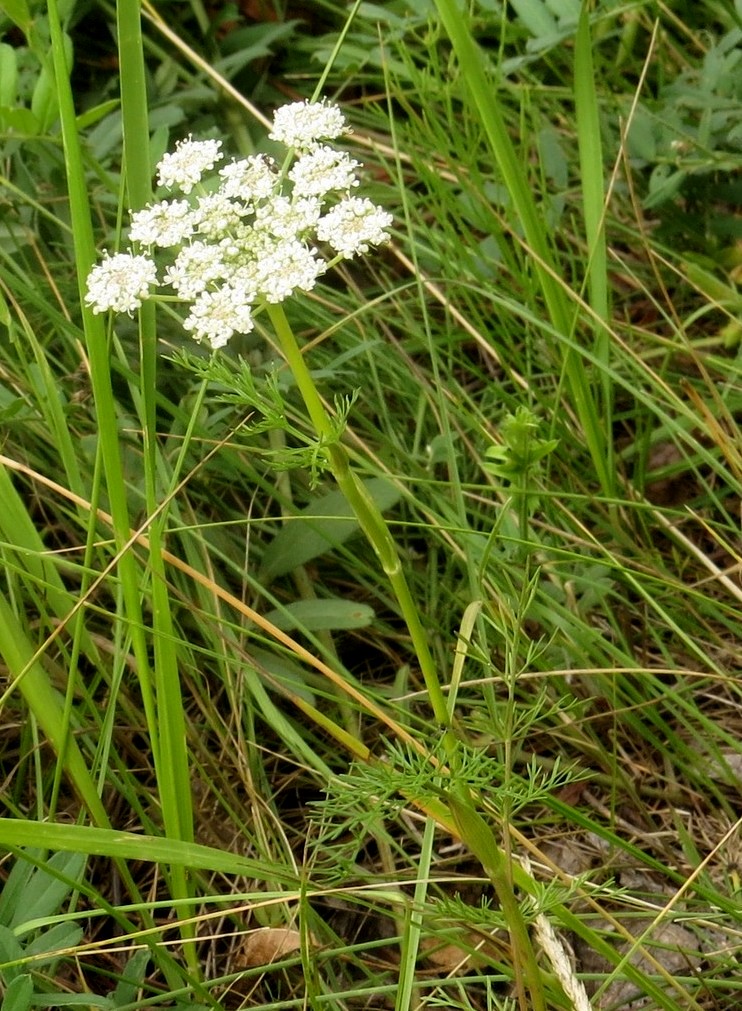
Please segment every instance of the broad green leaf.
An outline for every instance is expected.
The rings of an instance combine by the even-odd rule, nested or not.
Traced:
[[[654,208],[671,199],[677,194],[687,177],[687,172],[683,170],[673,170],[671,166],[662,163],[654,167],[650,177],[648,194],[644,201],[644,208],[649,209]]]
[[[542,0],[511,0],[511,4],[519,19],[532,36],[537,39],[558,34],[558,25]]]
[[[42,131],[48,130],[58,117],[58,102],[53,68],[50,61],[46,61],[42,67],[34,88],[31,100],[31,110],[38,121]],[[65,33],[63,39],[63,46],[68,69],[72,66],[73,56],[72,39]]]
[[[687,254],[689,258],[682,262],[682,269],[690,283],[702,291],[705,296],[712,302],[716,302],[735,311],[742,309],[742,292],[724,282],[708,270],[704,269],[703,265],[690,259],[691,254]]]
[[[53,74],[50,66],[42,67],[34,87],[31,102],[31,110],[39,123],[42,130],[48,129],[56,116],[56,94]]]
[[[78,879],[84,866],[84,857],[78,853],[54,853],[46,862],[44,867],[31,865],[19,857],[10,874],[3,892],[3,899],[8,891],[16,908],[4,910],[3,920],[19,934],[23,933],[23,923],[53,915],[58,912],[61,905],[70,892],[74,881]]]
[[[6,327],[10,327],[11,323],[11,317],[8,303],[0,290],[0,324]]]
[[[551,124],[541,129],[538,134],[538,147],[544,172],[554,183],[557,188],[561,190],[566,189],[569,181],[569,164],[560,142],[558,131]]]
[[[283,526],[268,546],[263,558],[261,581],[267,583],[326,553],[345,542],[360,531],[347,500],[340,491],[334,491],[318,499]],[[382,511],[389,509],[399,500],[400,493],[396,487],[385,479],[372,479],[364,483],[369,494]]]
[[[306,672],[301,666],[285,656],[253,647],[250,651],[250,659],[256,662],[279,686],[283,686],[291,694],[297,695],[309,703],[316,704],[315,694],[307,686]],[[282,733],[282,740],[288,741],[301,752],[304,748],[303,742],[297,738],[290,722],[283,713],[273,707],[270,698],[261,686],[256,692],[256,702],[262,707],[265,718],[274,731]],[[250,690],[255,690],[253,685]]]
[[[23,949],[18,940],[10,929],[4,924],[0,924],[0,964],[4,965],[20,960],[23,956]],[[19,970],[4,968],[3,973],[4,982],[12,978]]]
[[[9,133],[14,132],[22,135],[35,136],[40,132],[40,122],[30,109],[19,107],[11,108],[3,106],[0,110],[0,130]]]
[[[332,772],[313,747],[303,728],[299,729],[280,707],[275,704],[272,697],[274,689],[290,699],[295,703],[300,700],[311,706],[316,702],[314,693],[306,686],[306,677],[301,668],[289,659],[260,649],[250,649],[250,659],[260,666],[254,670],[249,663],[245,671],[246,684],[255,704],[259,708],[266,723],[282,742],[287,752],[292,753],[306,761],[307,767],[318,770],[321,775],[331,776]],[[268,677],[271,688],[270,693],[263,682],[264,675]]]
[[[570,21],[576,21],[580,15],[581,5],[580,0],[546,0],[546,4],[549,10],[559,19],[560,23],[564,23]]]
[[[271,55],[280,41],[290,35],[295,29],[296,22],[288,21],[279,21],[251,25],[227,34],[222,45],[222,51],[227,55],[214,63],[214,69],[230,80],[247,66],[257,60]]]
[[[34,966],[48,966],[59,959],[59,952],[73,947],[80,943],[83,936],[83,928],[76,923],[60,922],[42,931],[30,943],[25,946],[24,954],[34,957]]]
[[[33,993],[33,982],[31,976],[25,972],[14,978],[6,987],[4,996],[0,1007],[0,1011],[28,1011],[31,1005],[31,1000]]]
[[[638,104],[630,123],[626,138],[627,149],[631,158],[647,163],[651,163],[657,158],[658,148],[657,140],[660,128],[651,112],[643,104]]]
[[[113,1004],[118,1007],[134,1002],[145,977],[150,957],[149,951],[145,949],[134,950],[121,975],[113,995]]]
[[[3,12],[27,37],[32,21],[30,11],[27,3],[23,0],[4,0],[3,5]]]
[[[302,600],[291,603],[281,610],[274,610],[264,617],[283,631],[303,628],[309,631],[351,629],[366,627],[371,624],[375,615],[373,609],[368,605],[338,598],[322,598],[311,600]]]
[[[117,99],[111,99],[94,106],[83,113],[76,118],[76,123],[79,130],[84,131],[101,120],[119,107],[121,102]]]
[[[18,76],[17,53],[15,48],[5,43],[0,43],[0,106],[6,106],[10,107],[15,104],[17,96],[17,80]]]
[[[7,927],[12,927],[16,921],[16,914],[22,903],[24,894],[34,869],[34,865],[28,861],[21,859],[17,859],[11,869],[0,894],[0,923]],[[29,850],[29,855],[33,854],[40,857],[40,850]]]

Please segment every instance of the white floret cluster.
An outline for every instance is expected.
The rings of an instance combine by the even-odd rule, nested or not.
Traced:
[[[265,303],[279,303],[298,291],[309,291],[331,263],[361,254],[388,240],[393,216],[367,199],[356,196],[358,162],[329,144],[349,131],[341,110],[325,101],[292,103],[275,111],[270,137],[290,149],[289,166],[283,172],[264,154],[234,160],[213,172],[223,159],[220,140],[182,140],[158,163],[158,185],[175,194],[132,214],[129,234],[131,250],[106,257],[89,273],[86,300],[95,314],[109,310],[132,313],[144,300],[162,294],[188,304],[189,313],[183,325],[194,338],[215,348],[223,346],[233,334],[252,330],[254,313]],[[154,259],[164,256],[157,250],[168,250],[169,261],[160,275]]]

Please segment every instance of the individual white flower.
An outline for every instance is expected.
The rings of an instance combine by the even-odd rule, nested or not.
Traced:
[[[158,164],[158,184],[169,189],[179,189],[187,195],[201,179],[204,173],[210,170],[221,158],[221,141],[215,140],[194,141],[190,136],[176,144],[175,151],[166,153]]]
[[[245,206],[234,201],[221,192],[215,192],[199,198],[197,207],[193,212],[193,218],[200,233],[211,238],[219,238],[239,224],[246,211]]]
[[[230,198],[237,198],[249,203],[268,198],[273,191],[277,178],[274,161],[261,154],[232,162],[220,169],[219,174],[223,181],[220,191]]]
[[[219,246],[197,241],[180,250],[173,264],[165,269],[164,281],[173,287],[182,298],[190,300],[198,296],[211,283],[225,277],[226,268],[222,252]]]
[[[323,102],[313,103],[304,101],[282,106],[274,112],[273,125],[269,137],[286,145],[301,150],[311,150],[321,141],[334,139],[349,131],[344,116],[337,106]]]
[[[302,155],[296,160],[288,174],[294,185],[293,192],[295,196],[321,196],[332,191],[346,191],[359,184],[354,171],[359,167],[359,163],[351,158],[346,152],[339,151],[327,145],[321,145]]]
[[[341,256],[348,258],[367,252],[370,246],[386,242],[389,237],[387,230],[393,222],[393,216],[366,198],[348,197],[340,202],[319,220],[316,233],[319,240],[327,243]]]
[[[281,303],[296,290],[309,291],[314,287],[318,276],[327,268],[324,261],[316,257],[317,250],[309,248],[295,238],[276,242],[272,249],[263,253],[255,262],[254,274],[259,293],[270,303]]]
[[[292,200],[284,196],[277,196],[257,207],[255,216],[256,228],[283,239],[297,238],[317,225],[321,213],[321,203],[316,197],[304,197]]]
[[[215,291],[204,291],[192,305],[190,314],[184,322],[184,328],[192,333],[197,340],[204,341],[215,349],[224,346],[234,333],[248,333],[254,328],[254,322],[252,316],[252,300],[253,294],[248,288],[226,285]]]
[[[87,291],[85,301],[92,309],[93,313],[98,314],[110,309],[116,312],[131,313],[140,307],[142,303],[149,295],[150,289],[157,281],[156,267],[153,261],[144,255],[135,255],[128,253],[119,253],[112,256],[106,255],[105,259],[91,270],[87,280]]]
[[[194,225],[191,208],[188,201],[163,201],[146,207],[132,214],[130,230],[130,240],[145,245],[153,245],[161,247],[168,247],[176,245],[192,234]]]

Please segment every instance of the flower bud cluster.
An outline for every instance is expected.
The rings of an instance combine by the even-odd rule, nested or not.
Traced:
[[[291,150],[288,171],[282,171],[264,154],[231,161],[214,171],[223,158],[220,140],[181,140],[158,164],[158,184],[175,195],[132,213],[129,235],[131,250],[106,257],[90,271],[86,300],[95,314],[109,310],[131,313],[163,287],[164,293],[190,305],[184,326],[196,339],[216,348],[223,346],[234,333],[248,333],[253,327],[253,314],[262,304],[281,302],[297,291],[311,291],[320,275],[336,260],[354,257],[387,240],[393,216],[368,200],[351,193],[359,184],[356,160],[327,143],[349,132],[341,111],[332,104],[300,102],[277,109],[269,137]],[[155,258],[158,250],[169,250],[170,261],[159,277]]]

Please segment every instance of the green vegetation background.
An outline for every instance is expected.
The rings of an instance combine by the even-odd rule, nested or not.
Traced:
[[[738,0],[453,2],[160,4],[7,2],[0,13],[0,511],[1,803],[0,981],[3,1011],[48,1007],[466,1008],[728,1008],[739,1007],[741,704],[740,381],[742,89],[742,7]],[[339,491],[269,325],[236,340],[215,360],[187,340],[176,314],[94,319],[81,302],[87,270],[100,252],[122,244],[128,208],[148,201],[155,163],[181,136],[220,137],[232,155],[271,151],[264,124],[278,104],[313,96],[319,81],[354,126],[347,146],[363,165],[366,192],[396,215],[391,245],[336,271],[286,310],[328,409],[349,414],[342,438],[355,472],[389,522],[452,722],[454,746],[443,732],[390,582]]]

